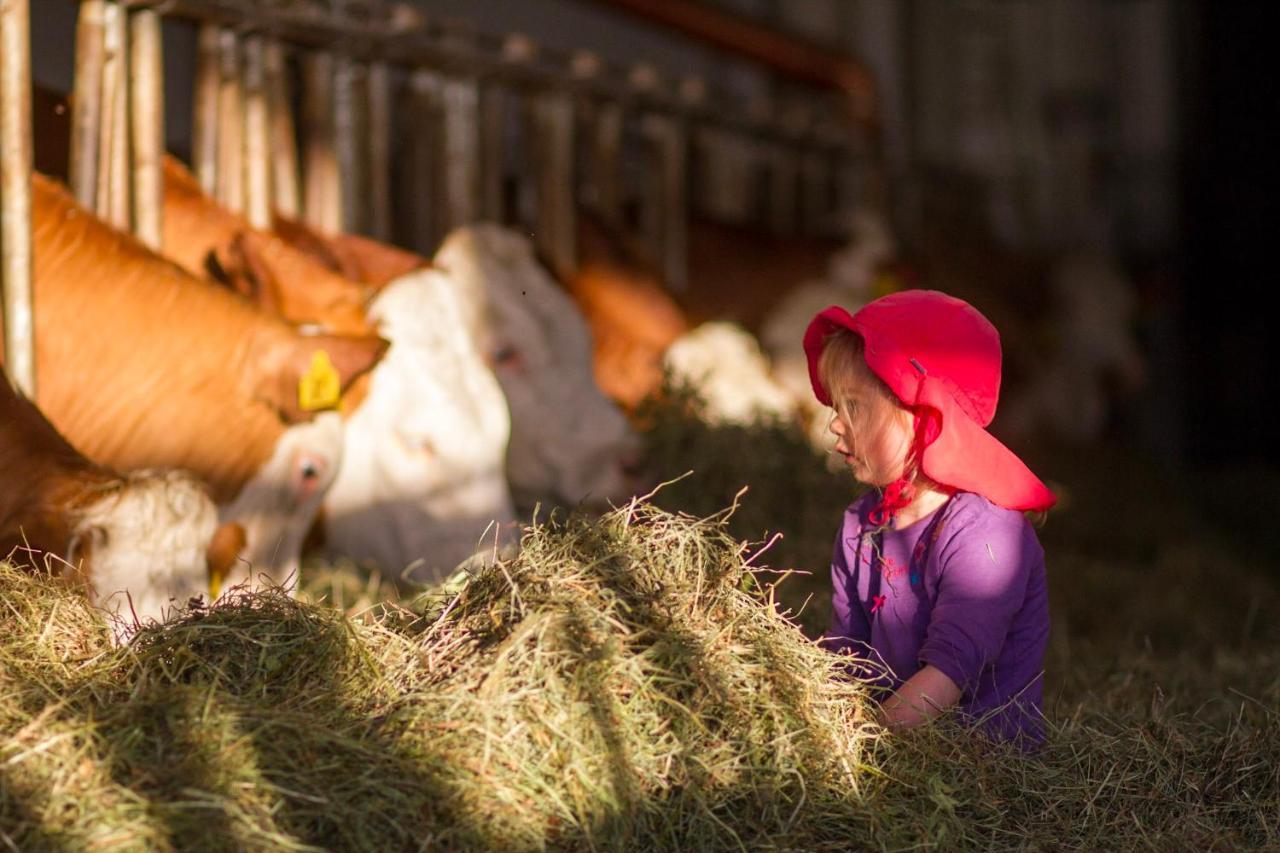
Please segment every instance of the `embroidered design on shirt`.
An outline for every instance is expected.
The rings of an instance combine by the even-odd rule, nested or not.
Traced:
[[[875,595],[872,600],[873,600],[871,611],[872,615],[882,608],[883,608],[887,600],[886,596],[882,595]]]
[[[878,569],[882,575],[886,580],[891,581],[903,572],[903,567],[887,556],[881,556],[878,562]]]

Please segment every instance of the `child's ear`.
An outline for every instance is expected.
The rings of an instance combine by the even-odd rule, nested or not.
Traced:
[[[254,390],[255,398],[267,403],[289,424],[309,421],[318,411],[338,408],[341,396],[357,378],[372,370],[389,347],[389,342],[375,335],[308,335],[294,334],[267,344],[257,353],[258,375]]]

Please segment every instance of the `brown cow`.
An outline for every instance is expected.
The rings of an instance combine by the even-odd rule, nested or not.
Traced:
[[[94,603],[128,620],[162,620],[173,607],[205,593],[228,572],[245,542],[244,530],[236,523],[217,524],[217,510],[201,483],[183,471],[138,471],[122,475],[87,460],[56,431],[37,407],[13,390],[6,375],[0,370],[0,556],[21,562],[44,563],[55,574],[84,586]]]
[[[352,286],[352,281],[334,273],[274,235],[252,229],[243,218],[223,208],[206,195],[193,175],[173,157],[165,156],[164,177],[163,254],[197,277],[211,277],[224,281],[268,311],[296,323],[320,325],[334,333],[367,334],[372,330],[365,317],[365,296],[361,288]]]
[[[230,581],[247,578],[253,568],[283,581],[296,571],[302,538],[340,462],[343,430],[337,414],[312,410],[374,366],[387,344],[375,336],[303,335],[283,322],[265,316],[227,290],[195,279],[78,206],[63,187],[37,174],[33,179],[34,300],[36,311],[38,403],[57,428],[89,458],[122,471],[165,466],[189,470],[209,484],[224,519],[242,522],[248,539],[248,564],[238,565]],[[314,399],[307,392],[315,387],[324,392]]]
[[[170,158],[166,171],[165,251],[189,269],[199,270],[206,259],[215,258],[216,274],[256,300],[261,307],[294,322],[316,323],[332,329],[377,326],[393,344],[353,406],[345,407],[344,465],[325,501],[324,540],[329,552],[375,561],[393,576],[412,563],[420,580],[440,575],[494,542],[484,532],[496,521],[508,538],[515,533],[514,510],[503,467],[510,433],[508,414],[497,382],[467,339],[456,289],[437,272],[407,283],[390,285],[379,277],[386,266],[356,266],[364,256],[352,254],[346,263],[354,272],[371,278],[376,300],[364,310],[366,286],[336,273],[345,268],[334,252],[345,252],[343,241],[316,241],[307,248],[321,259],[287,245],[274,235],[255,231],[248,222],[203,194],[192,176]]]
[[[689,324],[677,303],[660,285],[657,278],[635,260],[635,252],[597,221],[584,216],[579,218],[579,246],[581,257],[579,272],[565,284],[583,311],[591,330],[594,344],[594,369],[596,380],[603,391],[626,408],[631,409],[659,388],[662,378],[662,358],[668,347],[689,330]]]

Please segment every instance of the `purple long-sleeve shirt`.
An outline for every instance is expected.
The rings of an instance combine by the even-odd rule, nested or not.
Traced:
[[[972,719],[984,719],[984,728],[996,738],[1033,746],[1043,740],[1042,702],[1042,665],[1050,628],[1044,554],[1032,527],[1021,513],[996,506],[980,495],[961,491],[940,510],[900,530],[887,529],[877,536],[866,516],[878,500],[875,492],[864,496],[846,509],[832,559],[833,615],[825,643],[830,648],[847,651],[876,663],[880,684],[894,691],[927,663],[938,668],[962,689],[959,712]]]

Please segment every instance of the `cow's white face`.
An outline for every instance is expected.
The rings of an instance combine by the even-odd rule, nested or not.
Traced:
[[[478,551],[492,550],[496,530],[504,543],[513,535],[515,515],[503,465],[512,424],[501,389],[467,334],[458,297],[452,284],[438,272],[422,269],[391,284],[373,301],[368,314],[392,345],[372,374],[369,394],[347,422],[343,467],[326,502],[325,534],[331,550],[359,559],[373,559],[386,571],[396,576],[407,568],[416,580],[436,580]]]
[[[280,437],[269,460],[246,484],[232,502],[220,508],[221,520],[239,522],[247,537],[243,557],[227,573],[224,588],[251,580],[251,588],[264,578],[291,589],[296,585],[303,541],[315,518],[325,494],[333,483],[343,455],[343,426],[340,416],[334,412],[323,412],[309,422],[289,427]]]
[[[571,504],[624,499],[633,493],[624,469],[638,451],[638,440],[618,408],[601,393],[593,377],[590,333],[581,312],[538,262],[528,241],[512,231],[492,224],[458,229],[447,238],[433,262],[453,280],[466,301],[469,328],[494,369],[511,409],[512,435],[507,468],[513,491],[522,504],[549,500]]]
[[[742,327],[727,322],[708,322],[685,334],[670,346],[664,356],[664,364],[672,374],[698,390],[706,405],[706,417],[714,423],[749,423],[761,419],[787,420],[793,417],[796,408],[791,394],[772,377],[770,367],[755,338]]]
[[[207,552],[217,524],[217,509],[198,480],[183,471],[143,471],[123,475],[118,487],[78,512],[69,557],[73,563],[83,556],[89,569],[95,603],[120,619],[122,637],[136,622],[161,621],[175,608],[185,606],[191,597],[209,595]]]

